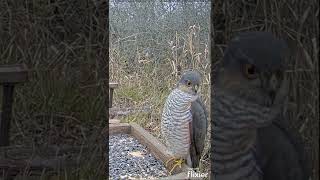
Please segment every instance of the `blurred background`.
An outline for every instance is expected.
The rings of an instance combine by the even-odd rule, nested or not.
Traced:
[[[104,96],[100,82],[103,77],[100,72],[101,58],[107,63],[107,45],[101,40],[103,36],[107,37],[107,29],[103,29],[96,4],[92,1],[80,1],[76,0],[66,1],[61,0],[35,1],[17,1],[1,0],[0,5],[0,65],[25,63],[29,69],[29,81],[15,87],[13,114],[11,122],[10,143],[12,149],[7,150],[3,147],[2,152],[6,151],[6,155],[0,156],[0,160],[7,158],[14,160],[29,160],[36,157],[40,164],[39,168],[41,176],[41,166],[56,164],[49,158],[55,158],[55,152],[51,153],[47,147],[55,147],[59,148],[72,147],[64,152],[59,158],[70,158],[76,160],[81,160],[82,165],[74,167],[69,171],[62,170],[56,175],[63,179],[98,179],[105,173],[100,171],[102,162],[103,144],[99,141],[101,129],[106,125],[106,112]],[[24,150],[28,147],[39,147],[46,147],[44,151],[39,150],[31,152]],[[104,57],[100,55],[101,48],[105,53]],[[87,147],[91,153],[83,153]],[[107,21],[106,13],[102,20]],[[28,175],[27,171],[19,173]],[[96,161],[96,157],[101,160]]]

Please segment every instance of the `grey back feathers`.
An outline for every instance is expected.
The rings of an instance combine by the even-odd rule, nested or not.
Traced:
[[[208,123],[208,115],[205,106],[199,97],[196,101],[193,102],[191,108],[192,116],[193,122],[192,120],[191,140],[190,155],[192,163],[192,167],[198,167],[200,162],[201,156],[202,156],[205,145],[207,133]]]

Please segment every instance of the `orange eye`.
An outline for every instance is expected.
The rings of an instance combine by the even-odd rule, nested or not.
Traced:
[[[256,79],[258,77],[258,73],[256,67],[254,65],[250,64],[244,64],[243,69],[244,75],[249,79]]]

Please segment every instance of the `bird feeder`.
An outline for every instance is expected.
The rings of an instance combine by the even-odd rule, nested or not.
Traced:
[[[109,120],[109,130],[106,130],[105,133],[109,132],[109,137],[110,135],[119,134],[128,134],[136,138],[141,144],[146,146],[150,153],[159,160],[163,162],[165,162],[172,157],[167,153],[167,149],[166,148],[159,140],[144,129],[142,127],[135,123],[121,123],[117,120]],[[163,179],[191,179],[187,177],[188,175],[188,171],[190,171],[190,167],[185,164],[183,164],[181,168],[176,168],[173,172],[171,176],[160,178]]]

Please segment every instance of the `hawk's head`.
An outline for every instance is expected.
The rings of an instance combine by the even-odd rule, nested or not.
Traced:
[[[201,75],[197,71],[193,71],[189,70],[184,73],[178,83],[177,88],[189,94],[193,95],[197,95],[198,91],[199,91],[199,87],[201,83]]]

